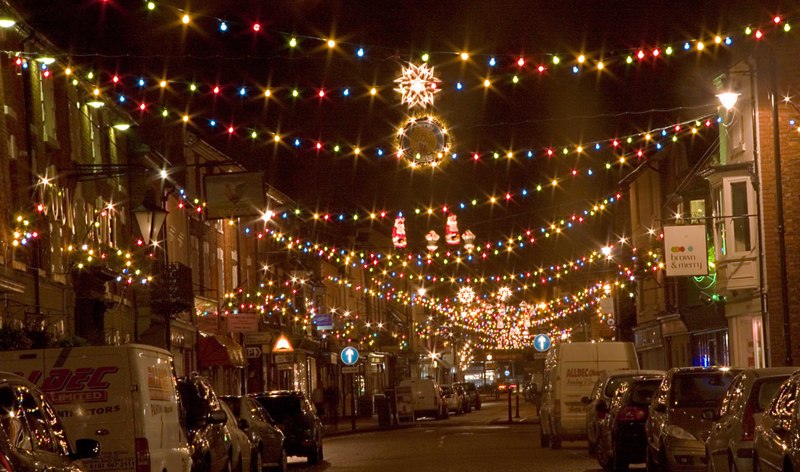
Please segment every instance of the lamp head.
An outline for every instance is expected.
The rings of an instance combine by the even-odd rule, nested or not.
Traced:
[[[737,101],[740,94],[733,92],[723,92],[725,93],[718,94],[717,97],[724,108],[729,111],[734,107]]]

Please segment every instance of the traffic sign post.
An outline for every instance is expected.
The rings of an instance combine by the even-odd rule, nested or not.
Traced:
[[[550,337],[546,334],[541,333],[535,336],[533,343],[536,350],[540,352],[546,352],[551,347],[552,341]]]

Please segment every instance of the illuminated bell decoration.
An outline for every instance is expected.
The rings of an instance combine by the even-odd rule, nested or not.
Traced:
[[[457,218],[456,214],[448,214],[445,230],[445,240],[448,245],[458,245],[460,242],[460,236],[458,231]]]
[[[435,231],[431,230],[430,232],[426,234],[425,238],[427,242],[427,249],[432,252],[438,248],[438,241],[440,237]]]
[[[411,117],[400,129],[397,134],[397,152],[399,157],[404,157],[413,165],[437,165],[449,152],[452,144],[445,127],[439,119],[433,116]]]
[[[407,240],[405,230],[404,221],[404,217],[396,217],[392,231],[392,237],[393,243],[395,248],[405,248],[407,245]]]
[[[466,230],[461,237],[463,241],[463,246],[465,250],[470,251],[475,248],[474,242],[476,238],[475,234],[470,231],[471,230]]]

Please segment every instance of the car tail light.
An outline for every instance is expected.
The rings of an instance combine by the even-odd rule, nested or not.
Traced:
[[[135,450],[136,472],[149,472],[151,467],[150,460],[150,456],[148,440],[145,438],[135,438]]]
[[[617,415],[617,421],[640,421],[645,419],[647,414],[647,410],[640,407],[628,406],[620,409]]]
[[[5,472],[14,472],[14,470],[7,458],[4,454],[0,453],[0,471]]]
[[[742,421],[742,431],[741,440],[746,441],[751,441],[754,439],[755,427],[755,423],[752,406],[748,403],[744,410]]]

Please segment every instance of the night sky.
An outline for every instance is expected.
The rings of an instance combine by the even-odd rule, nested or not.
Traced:
[[[450,204],[518,191],[544,179],[563,178],[563,186],[513,203],[458,213],[460,230],[471,229],[480,240],[497,239],[566,215],[615,190],[617,181],[632,168],[605,172],[596,159],[609,157],[601,153],[547,160],[540,151],[546,147],[605,140],[679,122],[716,110],[711,80],[751,40],[740,37],[744,25],[768,23],[775,14],[792,14],[797,3],[725,1],[632,2],[628,1],[344,1],[318,0],[157,2],[156,10],[148,13],[142,0],[26,0],[20,8],[30,15],[29,22],[71,55],[72,61],[101,73],[119,73],[123,80],[117,91],[135,96],[134,78],[164,76],[204,84],[265,85],[284,86],[268,104],[258,98],[239,99],[231,89],[216,99],[206,90],[190,98],[183,84],[160,96],[158,91],[146,93],[149,100],[198,113],[194,130],[250,168],[265,170],[268,182],[309,208],[325,211],[408,211],[420,206]],[[403,63],[418,58],[427,51],[444,90],[437,97],[435,111],[451,128],[460,157],[436,170],[411,170],[389,156],[394,133],[408,111],[391,89]],[[600,75],[594,71],[569,72],[571,66],[551,67],[549,53],[557,52],[569,63],[582,51],[592,60],[653,47],[732,32],[738,36],[734,46],[630,65],[616,64]],[[523,250],[502,263],[504,270],[528,270],[597,249],[619,230],[606,222],[571,231],[554,242]],[[226,122],[253,124],[304,139],[301,148],[278,146],[264,138],[254,141],[208,128],[202,120],[212,116]],[[444,217],[407,217],[410,245],[424,251],[422,234],[433,228],[443,237]],[[326,143],[357,144],[372,151],[361,156],[317,154],[310,145],[317,138]],[[715,140],[713,131],[686,144],[689,155],[699,155]],[[512,161],[491,159],[487,152],[511,147],[520,154]],[[189,11],[195,19],[190,28],[180,24],[180,14],[168,5]],[[332,53],[320,42],[306,37],[336,38],[341,44]],[[571,168],[594,169],[594,177],[568,178]],[[362,97],[370,84],[382,86],[379,99]],[[300,87],[304,98],[292,101],[286,86]],[[291,51],[286,42],[292,34],[301,39],[299,47]],[[485,153],[478,163],[465,158],[471,150]],[[311,99],[321,86],[333,93],[322,99]],[[343,100],[338,91],[349,85],[355,96]],[[468,50],[472,58],[465,64],[454,52]],[[480,83],[489,75],[496,81],[488,92]],[[231,28],[220,34],[217,19],[224,19]],[[526,160],[521,150],[536,149],[535,158]],[[545,75],[534,71],[539,63],[549,64]],[[373,151],[377,145],[388,152],[379,159]],[[365,47],[365,57],[356,58],[357,44]],[[517,85],[509,81],[515,72],[523,79]],[[492,54],[499,60],[495,68],[487,65]],[[528,62],[521,68],[514,63],[521,55]],[[263,26],[258,34],[251,30],[255,21]],[[472,274],[486,270],[473,264]]]

